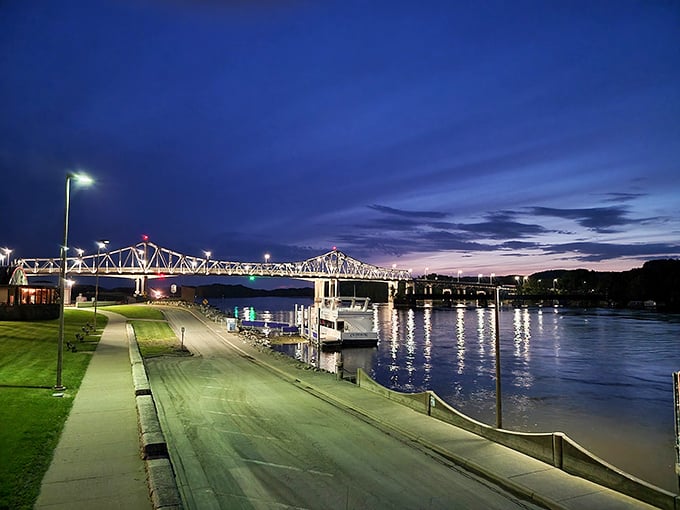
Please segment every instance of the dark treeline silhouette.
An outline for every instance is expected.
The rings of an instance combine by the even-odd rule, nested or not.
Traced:
[[[476,288],[475,284],[495,284],[504,286],[504,298],[519,304],[561,304],[565,306],[600,306],[623,308],[643,308],[680,313],[680,259],[663,259],[645,262],[642,267],[622,272],[601,272],[584,269],[569,270],[559,269],[539,272],[526,276],[515,275],[475,277],[469,276],[457,277],[432,273],[421,279],[416,280],[415,295],[410,298],[401,284],[396,299],[402,304],[410,304],[418,299],[442,299],[451,301],[477,299],[483,294],[482,302],[488,303],[492,290]],[[444,294],[448,288],[466,288],[462,296],[455,291],[447,298]],[[424,293],[425,281],[432,287],[429,296]]]
[[[517,293],[524,296],[547,296],[551,294],[559,296],[565,295],[578,296],[594,295],[607,305],[617,307],[644,307],[646,303],[654,302],[655,309],[680,312],[680,260],[672,259],[647,261],[642,267],[622,272],[599,272],[582,269],[574,270],[552,270],[532,274],[528,279],[520,278]],[[510,284],[518,283],[515,277],[503,277],[503,283]]]
[[[212,285],[204,285],[196,287],[196,298],[224,298],[269,297],[314,297],[314,289],[310,287],[298,288],[285,288],[266,290],[268,289],[255,289],[240,285],[210,284]]]

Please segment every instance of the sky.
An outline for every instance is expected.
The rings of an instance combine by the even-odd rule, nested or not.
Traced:
[[[185,1],[135,0],[39,1],[3,0],[0,7],[0,246],[12,249],[12,258],[58,257],[63,234],[64,192],[67,171],[86,171],[96,182],[90,187],[71,186],[69,246],[96,253],[95,240],[109,239],[111,250],[134,245],[146,234],[156,244],[186,254],[235,261],[297,261],[337,249],[368,263],[445,274],[525,275],[548,269],[627,270],[657,258],[678,258],[680,251],[680,2],[675,0],[419,2],[385,1]]]

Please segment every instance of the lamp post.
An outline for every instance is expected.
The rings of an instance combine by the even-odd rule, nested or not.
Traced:
[[[83,184],[89,184],[93,181],[88,175],[69,172],[66,176],[65,187],[65,209],[64,220],[63,243],[61,247],[61,257],[59,283],[61,297],[60,302],[59,327],[57,363],[56,383],[54,389],[62,392],[65,388],[62,384],[63,351],[64,335],[64,311],[66,270],[68,241],[68,227],[70,204],[70,184],[72,179]],[[61,396],[58,392],[54,394]]]
[[[96,334],[97,328],[97,310],[98,302],[99,280],[100,254],[101,249],[106,247],[110,241],[105,239],[102,239],[97,242],[96,277],[95,293],[94,308],[94,315],[93,328]]]

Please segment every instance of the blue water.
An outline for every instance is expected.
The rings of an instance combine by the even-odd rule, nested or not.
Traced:
[[[502,418],[504,428],[529,432],[562,431],[605,460],[628,472],[668,490],[677,491],[678,483],[673,468],[675,457],[672,372],[680,370],[680,316],[650,312],[601,309],[532,308],[514,309],[501,309],[500,321]],[[346,349],[339,353],[317,353],[313,347],[303,344],[275,347],[292,356],[333,371],[340,355],[346,371],[355,371],[359,365],[381,384],[398,391],[415,392],[429,389],[469,416],[494,426],[496,418],[495,323],[493,309],[435,309],[397,310],[380,304],[374,312],[380,340],[377,348]],[[268,298],[256,298],[249,300],[225,300],[223,308],[251,306],[258,320],[278,320],[292,322],[294,304],[310,305],[311,300]]]

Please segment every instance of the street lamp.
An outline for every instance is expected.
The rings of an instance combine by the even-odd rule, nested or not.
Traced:
[[[5,247],[6,248],[2,248],[2,251],[4,251],[4,255],[0,254],[0,264],[4,264],[5,257],[7,260],[7,264],[9,267],[10,263],[10,254],[13,250],[10,249]]]
[[[102,239],[97,242],[96,277],[95,293],[94,308],[94,317],[93,328],[96,334],[97,328],[97,308],[98,302],[99,280],[100,254],[101,249],[105,248],[109,244],[109,240]]]
[[[462,273],[462,270],[458,270],[457,273],[457,281],[460,282],[460,278]]]
[[[59,284],[60,284],[60,297],[59,333],[58,342],[57,364],[56,383],[54,389],[62,392],[65,388],[62,384],[63,351],[64,335],[64,318],[65,284],[68,242],[68,227],[70,204],[70,184],[72,179],[79,183],[86,185],[91,184],[93,181],[88,175],[70,172],[66,174],[65,189],[65,209],[64,220],[63,243],[61,247],[61,258]]]

